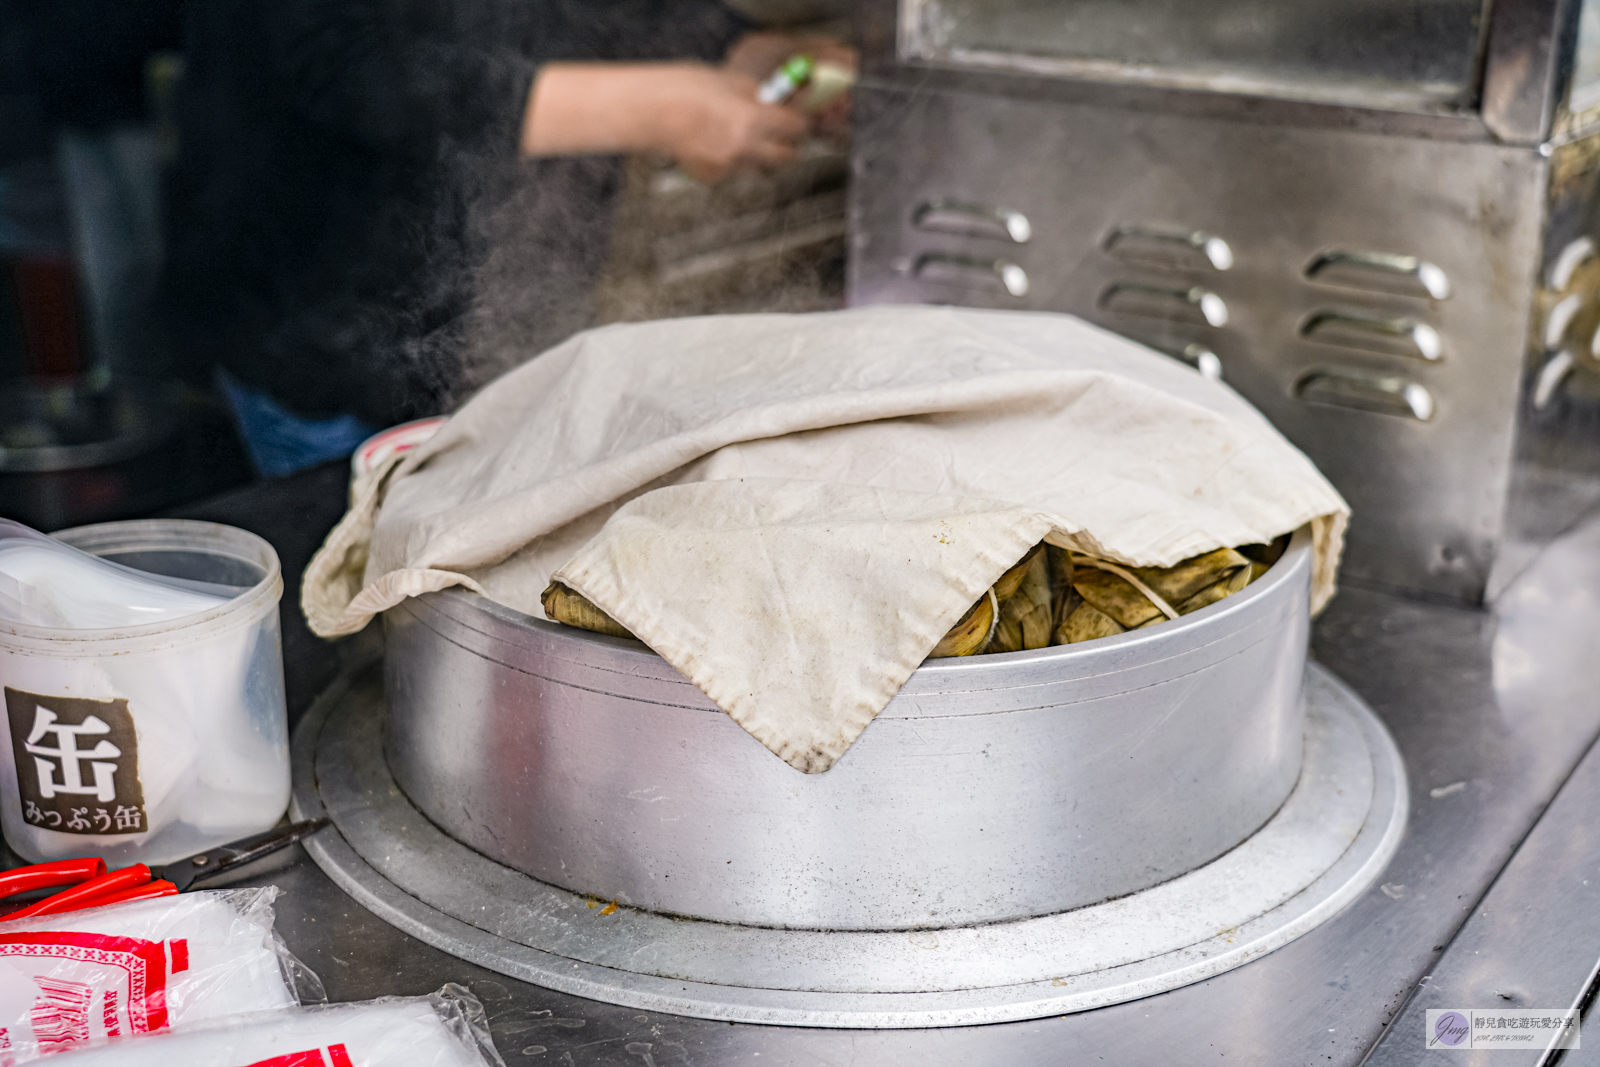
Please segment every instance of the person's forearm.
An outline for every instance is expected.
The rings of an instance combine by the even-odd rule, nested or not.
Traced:
[[[659,95],[662,69],[670,64],[554,63],[543,66],[530,92],[522,127],[521,152],[531,156],[632,152],[664,149]]]
[[[809,129],[806,119],[784,108],[758,102],[756,81],[746,74],[696,63],[561,63],[544,66],[529,93],[519,148],[527,156],[541,156],[658,151],[674,159],[688,174],[704,181],[715,181],[739,167],[772,167],[793,160],[797,144]]]

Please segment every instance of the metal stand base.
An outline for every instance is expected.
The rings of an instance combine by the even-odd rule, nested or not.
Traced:
[[[295,817],[328,814],[339,833],[325,831],[305,842],[309,854],[338,885],[375,914],[426,943],[514,978],[589,998],[652,1011],[722,1020],[780,1025],[858,1028],[914,1028],[989,1023],[1064,1014],[1155,994],[1219,974],[1278,948],[1328,919],[1375,880],[1399,844],[1408,811],[1405,775],[1398,750],[1379,721],[1351,691],[1319,666],[1308,668],[1305,753],[1301,779],[1279,812],[1251,838],[1213,862],[1146,891],[1067,912],[989,925],[889,932],[755,928],[645,912],[569,893],[489,860],[442,833],[414,808],[394,783],[382,755],[382,675],[374,664],[319,702],[295,734]]]

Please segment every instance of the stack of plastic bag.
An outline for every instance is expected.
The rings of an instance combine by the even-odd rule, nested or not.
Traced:
[[[320,981],[287,950],[272,928],[275,887],[194,893],[0,923],[0,1067],[11,1067],[47,1056],[62,1067],[85,1065],[231,1067],[504,1067],[491,1040],[482,1006],[466,989],[449,984],[433,995],[327,1006]]]
[[[226,891],[202,892],[0,923],[0,1065],[8,1066],[102,1041],[164,1031],[240,1014],[284,1009],[324,999],[319,981],[290,954],[274,931],[272,904],[279,890],[269,887]]]
[[[504,1067],[491,1041],[481,1004],[462,987],[450,985],[427,997],[387,998],[366,1002],[253,1014],[191,1026],[173,1032],[118,1041],[73,1052],[54,1062],[61,1067],[307,1067]]]

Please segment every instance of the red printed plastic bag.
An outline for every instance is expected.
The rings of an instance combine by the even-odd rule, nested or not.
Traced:
[[[51,1060],[51,1067],[354,1067],[505,1067],[491,1041],[481,1004],[464,987],[448,985],[429,997],[395,998],[255,1014],[210,1022],[77,1050]]]
[[[289,954],[272,930],[274,888],[195,893],[0,924],[0,1067],[7,1067],[100,1040],[143,1034],[239,1013],[293,1007],[305,998],[321,1000],[320,983]]]

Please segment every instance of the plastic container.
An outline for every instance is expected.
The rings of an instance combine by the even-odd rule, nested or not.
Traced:
[[[410,451],[424,443],[438,432],[448,420],[448,416],[434,416],[399,424],[382,431],[365,440],[351,456],[351,479],[349,493],[350,504],[354,505],[376,469],[392,457]]]
[[[209,609],[164,622],[110,629],[66,629],[0,622],[0,670],[10,743],[0,742],[0,827],[12,849],[33,862],[97,854],[113,866],[138,862],[162,864],[273,826],[287,807],[290,782],[278,604],[283,590],[279,560],[266,540],[229,526],[185,520],[140,520],[74,528],[54,535],[62,542],[140,571],[243,590]]]

